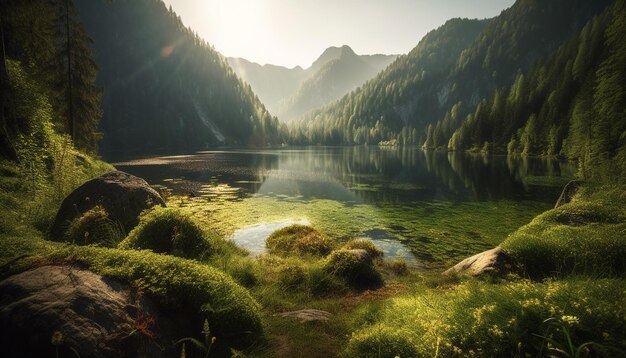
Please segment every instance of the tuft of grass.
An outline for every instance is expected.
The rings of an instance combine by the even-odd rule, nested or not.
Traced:
[[[501,246],[514,257],[528,275],[533,277],[562,276],[573,274],[585,274],[597,276],[619,276],[626,273],[626,243],[624,239],[626,232],[626,208],[623,204],[626,197],[626,186],[609,186],[597,187],[589,186],[582,188],[570,203],[537,216],[531,223],[521,228],[506,239]]]
[[[270,253],[282,256],[296,255],[303,256],[311,255],[312,256],[325,256],[329,254],[334,246],[332,241],[310,226],[295,224],[275,231],[271,234],[266,241],[266,247]]]
[[[351,285],[364,286],[374,286],[379,285],[383,282],[381,275],[374,266],[372,258],[367,251],[360,249],[349,250],[341,249],[332,252],[323,264],[325,271],[339,277],[347,280]]]
[[[497,284],[481,281],[468,281],[446,291],[426,290],[413,294],[391,299],[372,320],[371,324],[353,334],[346,348],[346,356],[367,356],[377,351],[372,342],[388,340],[394,342],[393,337],[402,337],[402,345],[379,344],[386,349],[379,355],[394,357],[408,342],[412,345],[415,353],[408,356],[540,356],[546,352],[548,343],[544,337],[554,340],[551,346],[580,347],[590,341],[595,344],[585,346],[591,356],[620,356],[626,348],[622,333],[626,328],[626,297],[623,293],[626,282],[622,279],[592,279],[584,277],[572,277],[565,280],[538,282],[526,280]],[[553,317],[568,323],[568,337],[549,331],[544,322]]]
[[[72,221],[65,233],[64,241],[79,245],[88,245],[93,244],[108,247],[115,247],[124,237],[122,226],[110,219],[108,214],[104,208],[98,205]]]
[[[208,257],[214,252],[214,244],[207,236],[195,221],[188,215],[177,209],[172,208],[154,207],[142,213],[139,223],[119,245],[119,248],[126,249],[147,249],[157,253],[165,253],[180,257],[196,259],[203,259]]]
[[[371,258],[376,259],[381,259],[384,255],[383,251],[376,246],[372,241],[364,239],[353,239],[345,243],[342,248],[348,250],[357,249],[361,249],[366,251]]]

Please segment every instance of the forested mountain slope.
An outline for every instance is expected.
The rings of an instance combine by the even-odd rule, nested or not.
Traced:
[[[602,11],[610,1],[556,0],[547,2],[536,0],[519,0],[510,8],[491,20],[454,19],[425,36],[409,54],[398,59],[383,72],[362,87],[322,110],[314,112],[306,116],[299,127],[292,130],[293,142],[327,143],[376,143],[382,140],[398,139],[405,143],[423,144],[426,126],[444,117],[445,113],[453,110],[461,118],[474,109],[482,99],[491,95],[495,89],[513,82],[518,72],[525,72],[537,61],[547,56],[595,15]]]
[[[272,113],[278,116],[281,120],[288,121],[310,110],[321,107],[339,98],[374,76],[396,59],[397,55],[357,55],[349,46],[345,45],[340,47],[333,46],[326,49],[308,68],[304,69],[298,66],[291,69],[282,66],[262,65],[238,58],[227,58],[228,62],[236,73],[245,81],[249,83],[254,91]]]
[[[103,88],[103,118],[100,127],[104,135],[101,145],[103,152],[122,151],[148,152],[158,150],[196,149],[219,144],[262,145],[280,143],[278,122],[267,111],[248,86],[238,79],[221,55],[182,24],[181,19],[159,0],[121,0],[113,2],[82,0],[76,2],[87,31],[94,40],[95,59],[100,68],[97,81]]]

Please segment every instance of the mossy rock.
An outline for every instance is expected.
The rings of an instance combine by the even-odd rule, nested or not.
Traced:
[[[56,264],[78,264],[100,275],[126,283],[155,298],[159,305],[183,314],[189,314],[196,320],[188,322],[192,327],[201,326],[203,319],[208,319],[212,333],[217,337],[217,341],[236,348],[245,348],[259,339],[262,335],[262,326],[260,316],[260,306],[247,290],[235,282],[230,276],[215,268],[205,264],[168,255],[157,254],[147,250],[140,251],[105,248],[90,246],[76,246],[72,245],[48,255],[47,260]]]
[[[342,248],[348,250],[356,249],[360,249],[364,250],[369,254],[371,258],[376,259],[381,259],[384,255],[383,251],[376,246],[372,241],[365,239],[353,239],[344,244]]]
[[[374,286],[382,284],[382,278],[380,274],[374,266],[373,259],[365,249],[340,249],[331,253],[324,263],[324,267],[325,271],[332,274],[345,279],[352,285],[365,286]]]
[[[106,210],[101,206],[96,206],[86,212],[81,216],[73,220],[68,227],[64,237],[65,241],[79,245],[86,245],[93,244],[108,247],[114,247],[124,238],[123,229],[121,225],[111,220]]]
[[[188,215],[177,209],[158,207],[154,208],[142,214],[139,223],[119,245],[119,248],[126,249],[147,249],[157,253],[165,253],[180,257],[195,259],[202,259],[211,255],[215,246],[195,221]]]
[[[312,227],[304,225],[295,224],[278,230],[272,233],[266,241],[266,246],[269,252],[281,256],[287,256],[292,255],[305,256],[309,255],[314,256],[326,256],[331,252],[334,246],[332,242],[318,231]]]

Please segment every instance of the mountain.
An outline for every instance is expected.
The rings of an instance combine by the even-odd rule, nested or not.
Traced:
[[[76,0],[77,6],[86,29],[94,41],[95,62],[100,66],[97,82],[103,89],[103,116],[100,127],[103,134],[100,152],[152,152],[164,149],[171,151],[196,149],[217,145],[258,145],[277,144],[281,142],[278,120],[270,115],[248,85],[239,80],[221,55],[182,24],[180,18],[160,0],[123,0],[111,2],[84,0]]]
[[[261,65],[239,58],[227,58],[228,62],[241,79],[249,83],[251,87],[268,109],[282,120],[287,121],[310,110],[323,106],[339,98],[365,82],[391,63],[398,56],[392,55],[358,55],[347,45],[339,47],[329,47],[315,60],[309,68],[303,70],[300,66],[290,69],[285,67],[272,65]]]
[[[491,96],[497,88],[511,85],[519,73],[527,71],[533,64],[549,55],[596,14],[602,11],[610,1],[562,0],[545,1],[533,0],[518,0],[514,5],[493,19],[487,20],[454,19],[426,35],[410,53],[401,57],[355,92],[345,96],[335,103],[306,116],[299,126],[292,129],[292,140],[297,143],[321,143],[325,144],[376,143],[382,140],[396,139],[404,143],[422,144],[425,139],[426,126],[444,117],[446,113],[454,113],[457,126],[461,119],[473,111],[483,98]]]

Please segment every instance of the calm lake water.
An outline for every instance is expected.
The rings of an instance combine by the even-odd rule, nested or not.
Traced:
[[[474,155],[462,153],[429,152],[416,148],[383,148],[375,146],[361,147],[318,147],[298,149],[205,151],[187,155],[165,156],[134,159],[113,164],[119,169],[145,178],[150,184],[164,187],[175,193],[208,200],[240,201],[261,197],[298,200],[302,202],[321,199],[335,201],[345,206],[362,205],[405,205],[410,208],[416,203],[441,202],[459,202],[534,201],[541,203],[553,203],[559,195],[561,187],[574,175],[575,167],[571,163],[553,159]],[[231,238],[255,254],[263,252],[265,238],[274,230],[290,223],[288,219],[275,222],[259,222],[236,230]],[[378,228],[362,232],[362,236],[375,240],[391,256],[410,260],[412,256],[391,233],[393,228]]]

